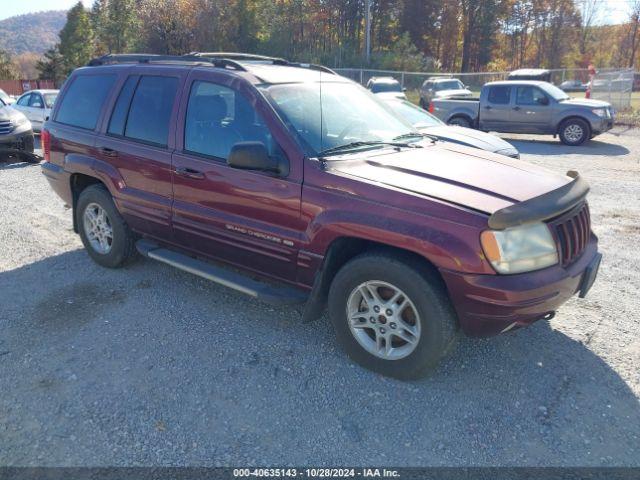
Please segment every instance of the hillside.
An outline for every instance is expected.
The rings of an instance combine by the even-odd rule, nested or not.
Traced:
[[[66,11],[47,11],[22,15],[8,18],[0,21],[0,48],[7,51],[12,55],[16,55],[30,52],[41,54],[58,42],[58,33],[63,27],[66,21]]]

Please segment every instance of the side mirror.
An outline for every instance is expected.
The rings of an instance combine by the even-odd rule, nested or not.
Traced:
[[[549,98],[545,96],[544,97],[538,98],[538,103],[541,105],[549,105]]]
[[[227,160],[227,164],[233,168],[248,170],[253,170],[271,172],[283,176],[289,173],[288,163],[283,158],[279,158],[270,157],[266,147],[263,142],[250,141],[245,142],[237,142],[232,148]]]

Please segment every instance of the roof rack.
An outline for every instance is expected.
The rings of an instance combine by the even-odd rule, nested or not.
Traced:
[[[337,75],[337,73],[330,68],[320,65],[310,63],[292,62],[279,57],[272,57],[254,54],[231,52],[191,52],[185,56],[200,58],[217,59],[224,59],[242,62],[269,62],[274,65],[288,66],[292,67],[305,68],[330,74]]]
[[[246,68],[232,59],[226,58],[196,56],[191,54],[179,56],[169,55],[143,54],[108,54],[97,58],[92,59],[86,66],[97,66],[113,64],[130,63],[145,63],[149,64],[153,63],[172,64],[189,63],[194,64],[206,64],[221,68],[232,68],[239,71],[246,71]]]

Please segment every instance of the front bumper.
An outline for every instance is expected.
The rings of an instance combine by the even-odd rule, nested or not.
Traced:
[[[615,117],[614,119],[613,114],[611,118],[604,118],[598,117],[598,120],[591,122],[592,134],[595,135],[601,134],[613,128]]]
[[[468,274],[445,270],[441,271],[457,314],[462,331],[468,336],[479,337],[493,336],[509,329],[524,327],[538,320],[550,315],[576,293],[585,293],[586,283],[592,283],[595,276],[593,269],[597,271],[600,255],[597,250],[597,238],[592,234],[589,244],[581,256],[573,263],[567,267],[555,266],[534,272],[512,275],[490,275]]]
[[[34,150],[34,135],[32,130],[28,130],[22,132],[5,135],[0,135],[0,153],[24,153],[33,154]]]

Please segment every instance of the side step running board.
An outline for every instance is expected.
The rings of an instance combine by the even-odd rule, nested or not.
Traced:
[[[241,292],[269,304],[276,305],[300,304],[307,300],[308,295],[303,292],[292,287],[284,286],[275,286],[252,279],[239,273],[222,268],[186,255],[160,246],[146,239],[142,239],[136,242],[136,248],[144,256],[161,262]]]

